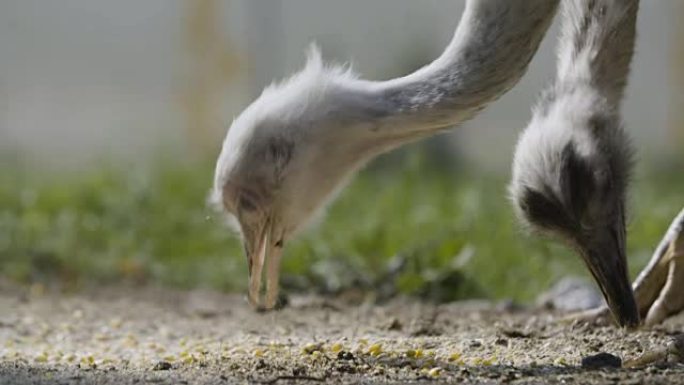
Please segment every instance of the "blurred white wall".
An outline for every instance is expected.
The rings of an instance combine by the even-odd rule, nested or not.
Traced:
[[[188,77],[188,54],[183,35],[187,0],[60,0],[7,0],[0,2],[0,151],[37,165],[67,167],[87,165],[100,159],[142,160],[165,146],[182,147],[188,131],[179,93]],[[327,59],[351,62],[364,77],[379,79],[404,74],[435,57],[451,37],[465,2],[458,0],[289,0],[285,1],[237,0],[220,2],[223,32],[239,58],[238,72],[219,99],[222,107],[215,119],[216,150],[228,122],[270,81],[288,75],[302,66],[307,45],[316,40]],[[637,49],[625,110],[627,128],[635,138],[642,160],[677,149],[671,138],[679,108],[672,100],[682,100],[683,87],[675,85],[674,49],[676,41],[676,28],[684,12],[684,6],[677,0],[661,1],[642,1]],[[503,170],[507,169],[516,135],[525,124],[536,95],[554,73],[555,27],[549,34],[523,82],[476,119],[459,128],[453,138],[454,145],[476,163],[487,169]]]

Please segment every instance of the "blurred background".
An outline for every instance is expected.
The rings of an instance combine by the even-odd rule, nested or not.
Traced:
[[[350,62],[364,78],[385,79],[409,73],[435,58],[450,40],[465,2],[452,0],[324,0],[265,1],[261,0],[97,0],[11,0],[0,2],[0,278],[7,281],[70,290],[94,283],[128,283],[244,290],[248,273],[239,242],[204,204],[223,136],[232,119],[273,80],[288,76],[303,66],[306,47],[316,40],[328,62]],[[376,160],[344,191],[323,222],[288,247],[284,261],[285,289],[338,293],[359,287],[380,297],[403,293],[443,300],[471,297],[532,299],[552,282],[568,274],[586,275],[577,257],[553,242],[525,236],[516,225],[505,192],[515,138],[527,122],[536,96],[553,75],[557,29],[555,24],[520,84],[475,119],[444,136],[412,145]],[[631,196],[629,252],[633,276],[645,264],[670,221],[684,203],[684,28],[684,3],[677,0],[641,3],[637,49],[624,112],[626,128],[634,139],[638,163]]]

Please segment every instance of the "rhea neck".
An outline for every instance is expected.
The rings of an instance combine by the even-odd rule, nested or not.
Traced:
[[[411,141],[431,135],[469,119],[512,87],[524,74],[542,39],[545,34],[557,8],[558,0],[469,0],[452,40],[441,56],[431,63],[415,72],[404,77],[385,81],[346,80],[339,83],[333,107],[326,110],[333,120],[344,122],[345,127],[333,124],[329,125],[332,142],[339,143],[342,136],[349,141],[351,136],[369,157]]]
[[[640,0],[569,0],[564,2],[563,11],[563,19],[556,86],[559,91],[581,87],[589,89],[600,97],[617,113],[624,94],[635,44],[637,14]]]

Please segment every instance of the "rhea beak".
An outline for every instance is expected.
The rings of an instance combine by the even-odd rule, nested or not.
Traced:
[[[630,328],[638,327],[640,321],[638,310],[631,285],[628,279],[624,234],[624,224],[613,227],[608,227],[595,236],[581,247],[580,252],[588,268],[599,286],[608,305],[615,319],[620,326]]]
[[[244,241],[244,246],[249,268],[249,282],[248,299],[251,306],[258,310],[269,310],[275,307],[278,298],[280,258],[282,251],[280,244],[274,245],[272,239],[272,228],[268,220],[267,223],[259,228],[255,233],[245,233]],[[261,302],[261,296],[262,278],[264,266],[266,266],[266,294],[264,303]]]

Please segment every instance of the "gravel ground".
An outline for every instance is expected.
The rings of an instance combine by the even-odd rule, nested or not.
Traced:
[[[0,286],[0,384],[86,384],[221,384],[236,383],[271,384],[360,383],[564,383],[684,384],[684,367],[671,344],[684,329],[684,316],[674,317],[658,328],[628,333],[617,328],[563,321],[561,316],[545,311],[485,302],[461,302],[437,306],[406,299],[396,299],[384,305],[354,304],[316,297],[292,297],[288,307],[280,311],[260,314],[252,311],[241,296],[202,291],[179,292],[150,288],[111,288],[66,295],[46,294],[39,290],[25,291]],[[640,357],[646,362],[635,368],[612,368],[589,370],[581,367],[581,358],[605,351],[622,358],[624,364]]]

